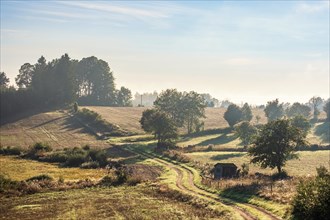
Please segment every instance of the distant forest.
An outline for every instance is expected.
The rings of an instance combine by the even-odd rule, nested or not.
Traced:
[[[60,106],[76,102],[81,105],[125,106],[132,106],[131,100],[132,98],[131,91],[123,86],[117,90],[115,86],[114,77],[108,63],[93,56],[85,58],[79,61],[70,58],[67,53],[59,58],[48,62],[42,55],[34,65],[27,63],[23,64],[19,70],[19,73],[15,79],[18,88],[8,86],[9,79],[7,79],[5,73],[1,73],[1,85],[0,89],[1,111],[1,118],[10,116],[31,109]]]

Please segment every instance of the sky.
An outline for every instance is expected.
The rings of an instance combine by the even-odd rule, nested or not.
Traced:
[[[1,46],[0,69],[8,75],[13,85],[20,66],[27,62],[33,64],[43,55],[49,62],[67,52],[71,58],[80,60],[84,57],[95,56],[108,62],[116,80],[116,85],[130,88],[133,93],[160,91],[169,88],[176,88],[181,91],[196,91],[200,93],[208,93],[220,100],[228,99],[236,103],[247,102],[253,104],[263,104],[278,97],[281,102],[306,102],[314,95],[328,98],[330,93],[329,62],[329,10],[329,1],[162,1],[12,1],[1,0]]]

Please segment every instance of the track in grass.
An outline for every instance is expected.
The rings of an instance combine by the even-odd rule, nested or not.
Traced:
[[[204,198],[210,199],[219,203],[225,206],[229,206],[239,213],[243,219],[256,219],[260,218],[264,219],[279,220],[280,218],[259,207],[250,204],[244,203],[237,203],[240,204],[236,206],[237,202],[226,199],[220,199],[218,196],[204,190],[195,185],[194,180],[194,176],[193,172],[189,169],[183,166],[181,166],[163,159],[149,153],[141,151],[137,149],[129,148],[127,149],[142,156],[153,160],[169,168],[174,170],[178,174],[176,184],[178,188],[184,191],[197,196]],[[188,175],[188,187],[183,184],[183,178],[184,174]],[[253,214],[250,213],[252,210]]]

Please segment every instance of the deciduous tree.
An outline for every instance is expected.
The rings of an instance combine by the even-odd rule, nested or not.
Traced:
[[[253,163],[260,164],[262,168],[277,168],[279,174],[282,172],[282,168],[286,163],[286,161],[292,158],[296,158],[295,149],[298,145],[304,145],[306,134],[296,127],[291,125],[291,121],[287,119],[278,119],[270,122],[263,126],[261,130],[254,141],[252,146],[249,150],[248,154],[252,157],[251,162]]]

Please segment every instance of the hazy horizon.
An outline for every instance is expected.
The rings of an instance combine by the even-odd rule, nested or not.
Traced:
[[[80,59],[84,57],[95,56],[108,62],[114,74],[117,86],[124,86],[132,90],[132,94],[159,91],[169,88],[176,88],[181,91],[196,91],[200,93],[208,93],[220,100],[228,99],[236,103],[247,102],[251,104],[264,104],[279,97],[280,102],[306,102],[314,95],[329,99],[329,62],[329,1],[316,1],[262,2],[258,1],[240,2],[225,1],[221,2],[135,2],[44,1],[1,1],[1,71],[5,72],[13,85],[20,66],[27,62],[34,64],[42,54],[49,62],[67,52],[72,59]]]

